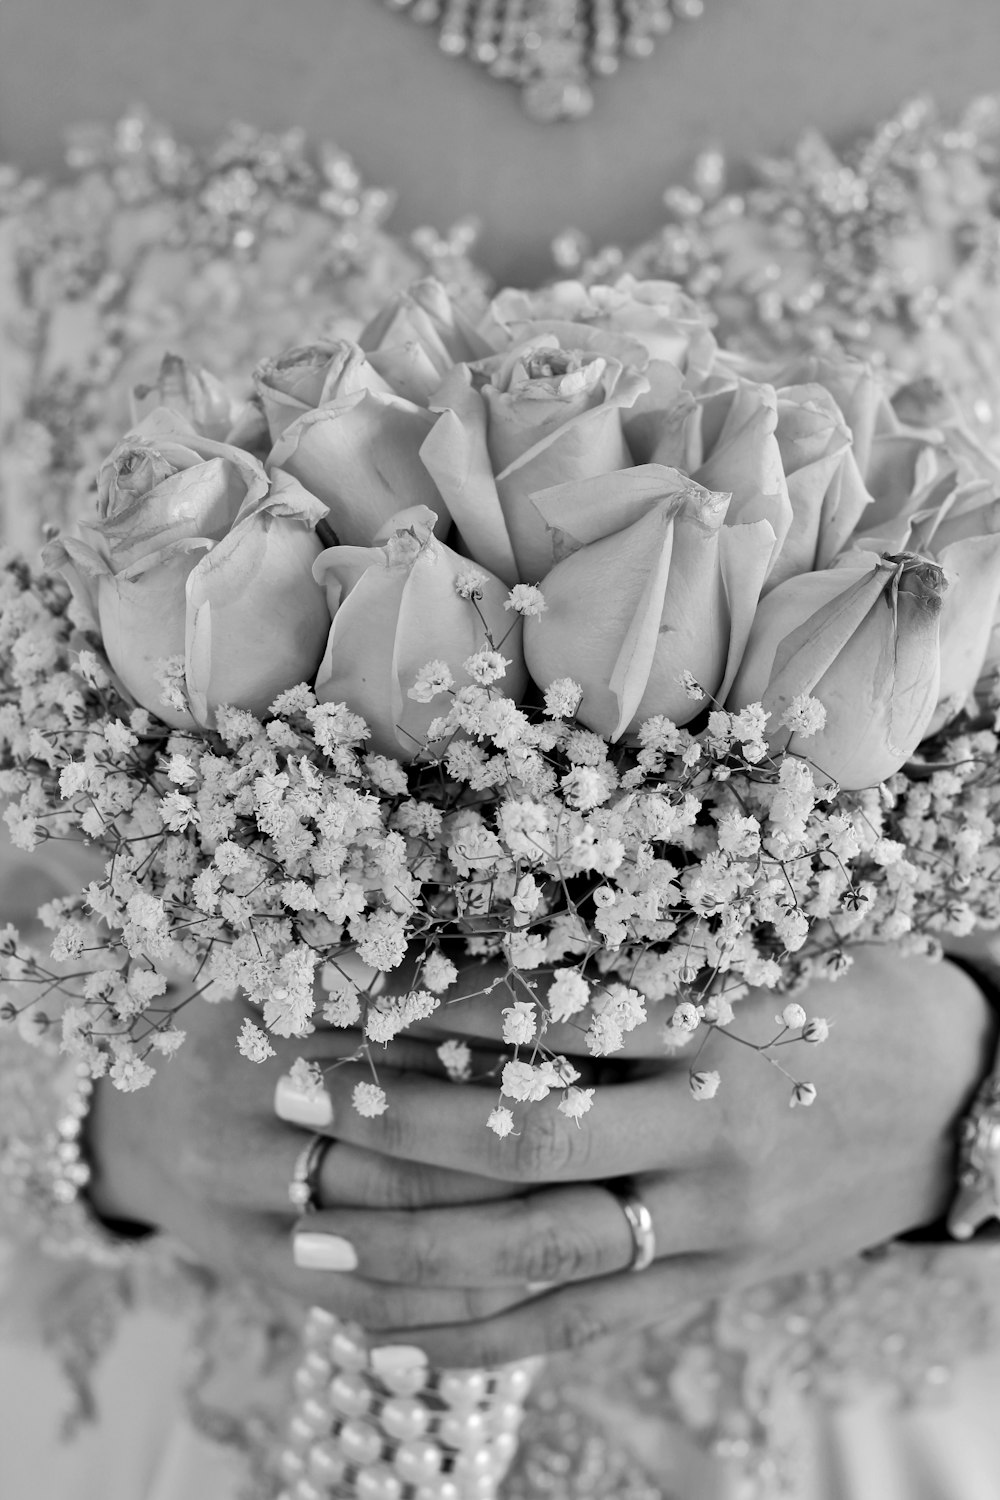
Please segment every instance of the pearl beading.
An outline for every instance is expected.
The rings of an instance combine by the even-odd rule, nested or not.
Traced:
[[[434,1370],[422,1359],[381,1359],[362,1329],[343,1323],[324,1309],[312,1308],[304,1330],[301,1359],[294,1376],[295,1403],[279,1468],[286,1487],[278,1500],[324,1500],[341,1495],[356,1500],[493,1500],[516,1452],[525,1399],[540,1361],[527,1360],[498,1369]]]
[[[440,48],[449,57],[463,57],[483,67],[492,77],[520,85],[525,112],[541,123],[579,120],[592,112],[595,101],[590,79],[616,74],[622,60],[647,58],[678,19],[697,19],[704,11],[704,0],[384,0],[390,9],[403,13],[416,23],[438,27]]]

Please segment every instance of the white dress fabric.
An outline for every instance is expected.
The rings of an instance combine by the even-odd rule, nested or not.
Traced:
[[[199,160],[137,114],[112,133],[76,142],[73,180],[56,189],[0,175],[0,535],[31,551],[44,521],[61,522],[83,504],[90,475],[127,420],[121,392],[154,372],[162,349],[178,348],[225,378],[307,335],[353,336],[391,291],[430,271],[474,304],[486,288],[461,237],[403,245],[384,230],[386,195],[363,187],[345,156],[328,152],[320,169],[298,141],[239,133]],[[684,1335],[595,1349],[571,1368],[552,1360],[533,1399],[508,1495],[523,1500],[1000,1500],[1000,1250],[976,1247],[899,1246],[824,1273],[733,1298],[695,1318]],[[998,270],[998,107],[985,100],[945,127],[923,106],[904,112],[842,163],[814,138],[742,197],[678,195],[662,233],[637,249],[586,256],[568,241],[559,248],[563,273],[606,279],[623,269],[676,280],[713,306],[724,342],[764,354],[825,347],[833,336],[898,372],[925,413],[947,383],[986,442],[1000,431],[1000,274]],[[281,1401],[295,1334],[239,1288],[212,1287],[182,1263],[148,1271],[44,1271],[14,1248],[0,1264],[0,1303],[10,1310],[0,1349],[0,1498],[8,1500],[266,1500],[277,1492],[262,1455],[282,1420]],[[13,1083],[38,1062],[7,1033],[0,1048],[0,1142],[23,1128]],[[58,1436],[71,1401],[65,1366],[84,1384],[84,1365],[107,1344],[93,1375],[94,1414],[67,1443]],[[4,912],[30,900],[19,873],[7,865]]]

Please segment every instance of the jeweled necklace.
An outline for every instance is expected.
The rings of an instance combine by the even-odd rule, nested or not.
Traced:
[[[439,46],[448,56],[465,57],[485,68],[493,77],[519,84],[526,112],[538,121],[578,120],[590,113],[595,103],[590,78],[616,73],[622,58],[650,57],[658,39],[670,31],[676,19],[695,19],[703,13],[704,0],[383,0],[391,9],[407,14],[412,21],[438,28]]]

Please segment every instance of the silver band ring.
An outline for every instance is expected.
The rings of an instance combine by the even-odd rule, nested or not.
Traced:
[[[633,1242],[633,1254],[627,1269],[632,1272],[642,1272],[652,1263],[656,1255],[656,1237],[651,1213],[642,1198],[631,1188],[613,1188],[613,1193],[623,1212],[631,1233]]]
[[[333,1137],[315,1134],[297,1156],[288,1190],[288,1198],[297,1213],[302,1214],[317,1211],[320,1206],[318,1195],[319,1178],[323,1160],[327,1151],[333,1143]]]

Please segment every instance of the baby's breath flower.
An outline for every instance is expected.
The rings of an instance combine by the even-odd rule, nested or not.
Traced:
[[[464,1042],[453,1038],[445,1041],[438,1046],[437,1055],[452,1082],[467,1082],[471,1076],[471,1048]]]
[[[692,1072],[689,1076],[689,1085],[692,1096],[699,1101],[705,1101],[713,1099],[718,1092],[721,1082],[721,1074],[716,1070]]]
[[[439,950],[434,950],[423,959],[419,973],[420,980],[427,989],[435,994],[443,993],[454,983],[458,976],[457,966]]]
[[[702,701],[706,696],[705,691],[688,669],[684,669],[679,676],[679,681],[687,697],[694,701]]]
[[[484,686],[488,686],[502,679],[512,662],[496,650],[483,649],[467,658],[463,664],[463,668],[473,680]]]
[[[777,1023],[791,1030],[799,1030],[805,1027],[807,1020],[807,1014],[803,1006],[796,1002],[791,1002],[785,1006],[781,1014],[775,1017]]]
[[[248,1018],[245,1018],[237,1042],[237,1046],[242,1055],[252,1062],[261,1063],[276,1055],[265,1033]]]
[[[804,692],[794,697],[780,719],[780,724],[803,737],[811,736],[819,732],[825,727],[827,716],[826,707],[818,700]]]
[[[488,581],[487,575],[480,570],[471,565],[456,575],[454,583],[455,589],[459,596],[466,599],[474,599],[480,597],[482,589]]]
[[[160,697],[163,705],[181,713],[189,713],[189,707],[186,685],[186,669],[185,658],[181,653],[161,659],[154,665],[154,677],[160,689]]]
[[[379,1085],[363,1081],[357,1083],[353,1091],[352,1100],[354,1107],[359,1114],[367,1118],[374,1118],[384,1113],[388,1107],[388,1100],[384,1091]]]
[[[270,707],[270,713],[277,717],[288,717],[305,714],[316,705],[315,695],[306,683],[302,682],[285,690],[276,697]]]
[[[512,1111],[505,1106],[496,1106],[487,1118],[487,1126],[498,1136],[502,1139],[514,1131],[514,1117]]]
[[[167,779],[179,786],[188,786],[197,780],[197,773],[191,758],[187,755],[179,752],[175,752],[170,755],[166,768]]]
[[[454,686],[454,679],[450,668],[446,662],[440,659],[435,659],[422,666],[408,692],[408,697],[418,702],[429,703],[436,697],[452,690]]]
[[[802,1106],[807,1107],[811,1105],[817,1096],[817,1087],[810,1082],[795,1083],[789,1102],[790,1107]]]
[[[569,677],[557,679],[547,688],[544,695],[544,710],[547,715],[554,718],[572,718],[579,707],[583,694],[583,688]]]
[[[684,1033],[692,1033],[697,1030],[701,1023],[701,1014],[699,1008],[694,1003],[687,1001],[682,1001],[675,1008],[670,1021],[671,1027],[676,1031]]]
[[[532,1040],[537,1030],[537,1018],[534,1004],[528,1001],[514,1001],[512,1005],[502,1010],[502,1035],[504,1043],[514,1046],[524,1045]]]
[[[106,722],[104,726],[104,736],[113,753],[120,755],[125,755],[138,744],[138,737],[119,719],[113,719]]]
[[[568,1089],[564,1097],[557,1106],[559,1111],[578,1122],[592,1107],[595,1091],[594,1087],[584,1089],[573,1086]]]
[[[533,585],[519,583],[510,590],[504,609],[513,610],[521,616],[539,616],[547,607],[544,597],[540,589]]]
[[[518,1101],[537,1101],[546,1097],[550,1091],[551,1085],[537,1067],[528,1062],[510,1059],[504,1066],[501,1077],[501,1094]]]
[[[546,1004],[551,1021],[558,1023],[567,1021],[586,1007],[590,999],[590,986],[581,973],[574,969],[563,968],[556,970],[546,998]]]
[[[830,1023],[827,1019],[819,1017],[813,1017],[806,1022],[802,1032],[803,1040],[815,1044],[820,1044],[828,1039],[830,1030]]]

